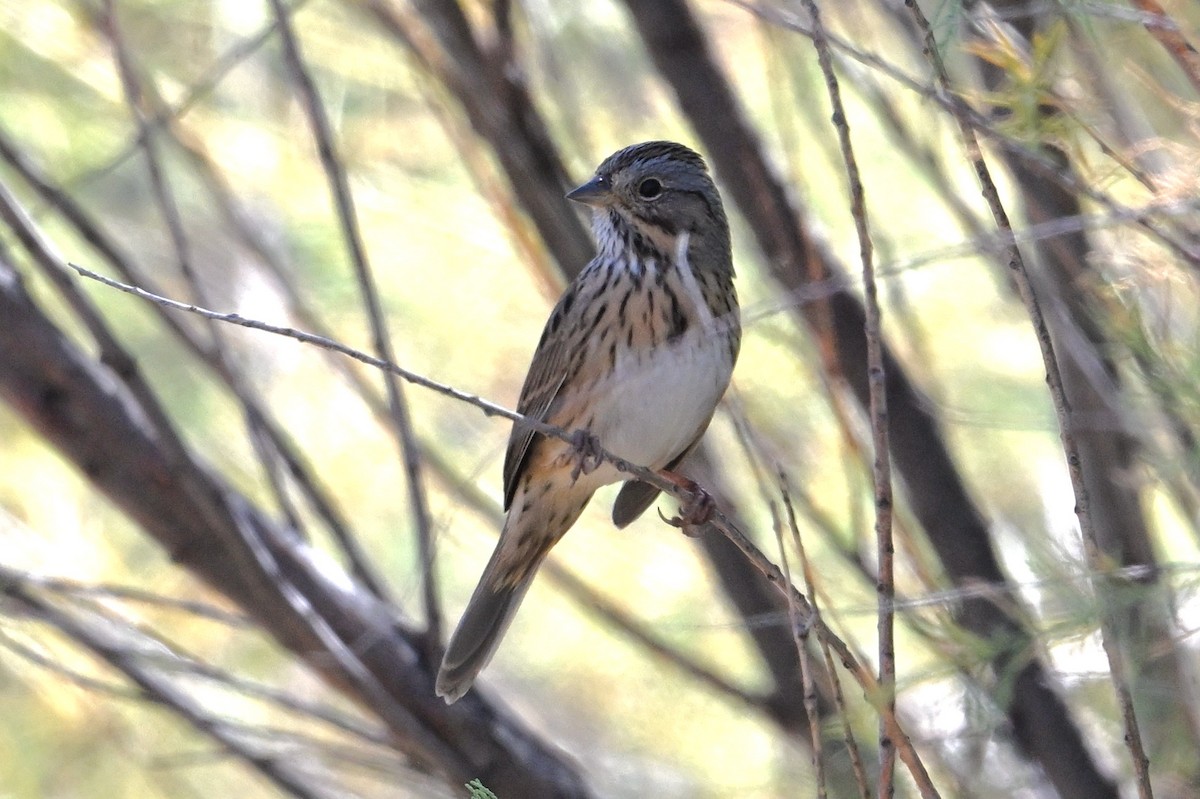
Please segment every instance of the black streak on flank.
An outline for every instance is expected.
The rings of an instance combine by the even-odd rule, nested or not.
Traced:
[[[670,300],[670,312],[668,334],[667,336],[668,340],[674,340],[681,336],[687,331],[688,325],[688,319],[682,308],[674,291],[667,287],[666,292]]]
[[[661,265],[655,272],[655,284],[657,288],[666,289],[666,281],[668,269],[667,265]]]
[[[589,324],[584,339],[591,339],[608,309],[607,303],[601,302]]]
[[[618,306],[618,322],[623,328],[626,324],[626,313],[628,303],[633,293],[633,289],[631,288],[625,292]]]
[[[561,316],[564,317],[568,315],[576,299],[577,291],[571,290],[564,296],[560,312]]]
[[[615,266],[611,266],[608,272],[606,281],[604,286],[603,293],[607,293],[616,287],[620,277],[621,270]]]

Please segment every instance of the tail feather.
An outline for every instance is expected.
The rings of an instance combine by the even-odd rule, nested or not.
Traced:
[[[469,690],[478,674],[490,661],[530,586],[536,571],[532,569],[518,584],[500,585],[490,563],[488,568],[469,602],[465,612],[448,644],[436,681],[436,693],[451,705]]]
[[[456,629],[449,641],[437,677],[435,691],[449,704],[455,702],[469,690],[479,672],[488,664],[507,630],[547,553],[576,520],[590,497],[591,491],[581,486],[572,485],[556,496],[556,502],[541,502],[527,509],[523,499],[524,485],[520,490],[499,541]]]

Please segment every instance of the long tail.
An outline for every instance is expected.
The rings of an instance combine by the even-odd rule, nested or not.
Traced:
[[[455,631],[449,641],[436,681],[436,693],[451,705],[469,690],[478,674],[492,658],[547,553],[578,517],[589,497],[584,498],[565,514],[540,512],[559,508],[536,508],[521,514],[522,497],[517,495],[498,543]]]
[[[450,704],[456,701],[468,691],[477,675],[490,661],[533,580],[536,570],[535,564],[520,581],[513,583],[506,581],[499,562],[504,543],[503,539],[498,545],[448,644],[436,681],[436,693]]]

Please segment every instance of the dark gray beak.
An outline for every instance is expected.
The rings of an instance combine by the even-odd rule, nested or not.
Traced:
[[[567,199],[587,205],[597,207],[605,205],[611,196],[611,184],[604,178],[598,176],[578,187],[565,195]]]

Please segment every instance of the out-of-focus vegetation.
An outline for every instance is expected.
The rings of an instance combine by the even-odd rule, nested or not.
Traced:
[[[1158,796],[1196,796],[1200,714],[1195,658],[1200,400],[1197,365],[1196,62],[1172,43],[1199,39],[1192,8],[1157,17],[1148,4],[925,4],[956,84],[953,95],[937,90],[914,23],[900,3],[823,3],[866,195],[887,342],[942,436],[1008,582],[954,563],[954,543],[929,530],[943,500],[901,463],[897,471],[898,714],[943,796],[1072,796],[1071,777],[1046,773],[1056,745],[1023,728],[1018,673],[1033,662],[1084,742],[1099,782],[1132,790],[1135,777],[1098,632],[1101,614],[1113,617]],[[267,623],[179,565],[32,423],[30,407],[0,407],[0,763],[0,794],[13,797],[270,796],[277,795],[466,796],[470,777],[507,796],[452,743],[470,703],[445,711],[416,696],[414,714],[461,759],[421,758],[366,694],[330,679],[322,653],[302,661]],[[361,292],[271,3],[148,0],[0,4],[0,186],[28,224],[1,214],[0,249],[40,308],[98,363],[99,346],[20,230],[37,230],[60,259],[129,281],[65,209],[76,205],[156,291],[221,312],[326,334],[365,351],[375,346]],[[763,797],[813,795],[817,779],[797,674],[782,682],[774,669],[796,651],[768,651],[754,632],[788,633],[788,614],[739,611],[709,551],[648,515],[622,532],[607,521],[613,491],[602,493],[551,559],[585,588],[556,573],[542,575],[479,689],[606,797]],[[466,109],[456,69],[474,69],[447,46],[445,3],[304,1],[290,6],[296,38],[328,119],[400,366],[511,408],[546,315],[574,264],[559,263],[501,150]],[[168,312],[204,353],[184,345],[151,302],[70,277],[142,371],[191,453],[269,518],[300,523],[327,572],[341,580],[347,557],[231,386],[258,401],[289,438],[352,532],[405,630],[427,623],[417,518],[379,374],[286,338]],[[731,393],[707,437],[724,504],[776,561],[781,471],[791,485],[814,584],[803,584],[794,546],[787,545],[792,574],[838,633],[872,661],[877,611],[869,430],[848,376],[835,367],[836,340],[802,315],[842,287],[833,278],[788,291],[727,161],[712,157],[733,221],[746,338]],[[675,138],[708,153],[715,144],[649,46],[643,4],[528,2],[463,4],[501,108],[541,125],[570,179],[581,182],[612,149],[646,138]],[[801,3],[703,1],[691,8],[817,253],[858,275],[859,250],[835,131]],[[465,602],[497,533],[501,459],[510,423],[443,396],[402,383],[436,555],[432,569],[447,625]],[[1072,405],[1109,578],[1089,576],[1043,362],[947,103],[970,104],[1071,380]],[[847,710],[823,706],[821,759],[831,795],[856,795],[840,729],[853,727],[874,781],[877,714],[843,673]],[[191,698],[195,718],[162,701],[54,615],[65,614]],[[628,632],[621,617],[730,689],[699,679]],[[184,224],[176,240],[167,221],[171,202]],[[506,92],[515,84],[534,101],[526,110]],[[995,615],[971,626],[980,596]],[[897,772],[900,795],[917,795],[908,775]],[[39,193],[30,172],[56,189]]]

